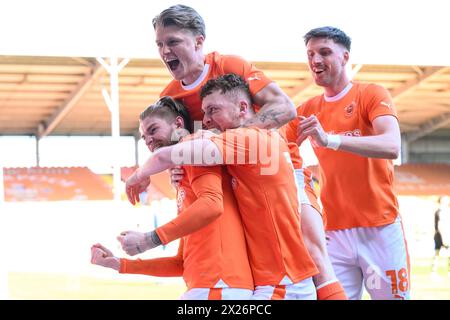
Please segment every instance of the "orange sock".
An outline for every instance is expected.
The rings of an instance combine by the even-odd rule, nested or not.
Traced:
[[[348,300],[343,288],[339,281],[336,281],[331,283],[324,286],[317,290],[317,300]]]

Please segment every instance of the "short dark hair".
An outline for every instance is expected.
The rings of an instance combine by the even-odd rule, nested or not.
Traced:
[[[249,104],[252,105],[252,98],[249,87],[248,83],[241,77],[233,73],[229,73],[218,77],[219,78],[208,80],[205,85],[201,88],[200,97],[204,98],[209,95],[214,91],[219,91],[223,94],[230,92],[235,93],[239,92],[244,94],[248,100]]]
[[[205,27],[205,23],[202,17],[192,8],[185,5],[179,4],[170,7],[164,10],[158,15],[154,17],[152,22],[155,30],[157,26],[161,26],[165,27],[174,25],[182,29],[187,29],[191,31],[194,35],[201,35],[206,38]]]
[[[326,27],[321,27],[313,29],[306,33],[304,37],[305,44],[306,46],[310,39],[315,38],[323,38],[332,39],[336,43],[343,45],[350,52],[351,44],[351,38],[348,36],[341,30],[335,27],[325,26]]]
[[[149,106],[141,113],[139,119],[141,121],[150,116],[155,116],[162,119],[168,119],[172,120],[179,116],[184,120],[185,129],[191,133],[193,132],[193,124],[191,120],[190,116],[185,106],[180,101],[176,100],[169,96],[166,96],[159,99],[156,103]]]

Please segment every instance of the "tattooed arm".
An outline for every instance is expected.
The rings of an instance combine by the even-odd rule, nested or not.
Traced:
[[[280,89],[278,85],[272,82],[256,94],[253,98],[254,103],[262,107],[261,108],[252,119],[247,120],[244,126],[255,126],[268,129],[271,128],[278,128],[285,124],[294,118],[296,114],[295,107],[294,105],[287,95]]]

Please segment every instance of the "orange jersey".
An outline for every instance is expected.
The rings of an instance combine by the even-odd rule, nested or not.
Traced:
[[[197,81],[190,85],[186,86],[182,85],[181,81],[176,80],[172,80],[166,88],[161,92],[160,96],[170,96],[175,99],[181,100],[188,110],[193,121],[202,121],[203,115],[201,108],[201,99],[200,94],[201,88],[207,81],[229,73],[233,73],[242,77],[249,85],[251,95],[254,96],[262,89],[272,82],[265,74],[250,63],[243,59],[237,56],[227,55],[221,55],[217,52],[213,52],[205,56],[205,68],[204,72]],[[295,169],[301,169],[302,165],[302,160],[298,151],[295,151],[296,146],[289,146],[292,152],[291,157]],[[260,110],[260,106],[254,105],[256,111]],[[279,130],[284,131],[283,127]]]
[[[391,160],[363,157],[349,152],[337,151],[322,147],[313,144],[313,148],[319,161],[321,198],[324,213],[327,217],[327,230],[335,230],[359,227],[374,227],[393,223],[398,214],[398,203],[393,191],[394,166]],[[390,115],[396,117],[396,113],[389,92],[378,85],[353,82],[350,90],[342,97],[336,101],[327,101],[323,95],[312,98],[297,108],[297,115],[307,117],[315,114],[326,133],[353,136],[367,136],[374,135],[372,121],[379,116]],[[286,136],[289,141],[295,141],[299,122],[298,117],[289,123]]]
[[[211,194],[223,193],[223,200],[224,212],[219,218],[195,233],[189,235],[184,238],[183,258],[184,264],[184,278],[189,288],[197,287],[213,287],[221,278],[229,287],[254,289],[253,279],[249,263],[243,226],[236,201],[231,186],[231,178],[223,167],[204,167],[184,166],[185,175],[181,181],[177,194],[180,216],[190,207],[206,189]],[[199,189],[198,180],[203,180]]]
[[[262,89],[272,82],[270,79],[265,76],[263,72],[254,67],[252,64],[237,56],[225,55],[221,55],[215,51],[205,56],[205,68],[203,73],[197,81],[190,85],[184,86],[179,80],[172,80],[165,89],[161,92],[160,96],[170,96],[181,101],[186,106],[193,121],[202,121],[203,115],[201,108],[201,101],[200,92],[201,88],[207,81],[229,73],[233,73],[242,77],[249,85],[250,91],[253,97]],[[255,106],[257,110],[259,106]]]
[[[134,259],[136,260],[121,258],[120,261],[120,266],[119,273],[128,274],[143,274],[152,276],[165,277],[176,277],[183,276],[184,269],[183,266],[183,252],[184,242],[181,238],[178,250],[177,255],[173,257],[166,257],[151,259]]]
[[[196,288],[230,287],[254,290],[254,285],[246,248],[244,232],[241,219],[231,186],[231,178],[223,167],[203,167],[183,166],[185,174],[178,187],[177,194],[178,218],[156,229],[156,231],[164,244],[183,236],[178,253],[176,257],[145,260],[132,260],[122,259],[121,273],[140,273],[157,276],[178,276],[182,275],[189,289]],[[206,212],[211,210],[211,206],[223,206],[223,215],[212,221],[204,221]],[[214,201],[218,198],[220,202]]]
[[[300,224],[299,206],[293,172],[293,168],[289,156],[289,150],[285,142],[276,131],[261,129],[252,127],[228,130],[220,135],[211,138],[221,152],[229,173],[233,176],[233,188],[239,207],[246,235],[250,263],[252,268],[255,285],[278,285],[286,275],[295,283],[317,274],[317,270],[304,244]]]
[[[242,77],[249,85],[251,95],[254,96],[262,89],[272,82],[265,74],[250,63],[243,59],[237,56],[227,55],[221,55],[215,51],[205,56],[205,68],[203,73],[197,81],[190,85],[186,86],[182,85],[181,81],[176,80],[172,80],[166,88],[161,92],[160,96],[170,96],[175,99],[181,100],[188,110],[193,121],[200,121],[204,118],[201,108],[201,101],[200,92],[201,88],[207,81],[229,73],[233,73]],[[289,146],[291,153],[291,159],[295,169],[301,169],[303,162],[297,146],[295,142]],[[311,176],[309,169],[305,169],[305,186],[311,185]],[[314,191],[310,187],[307,191],[314,200],[316,210],[321,211],[318,205]],[[284,134],[284,127],[279,129],[281,134]],[[256,111],[260,109],[260,106],[254,105]]]

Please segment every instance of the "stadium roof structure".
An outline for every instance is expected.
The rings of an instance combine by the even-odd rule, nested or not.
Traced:
[[[102,93],[104,89],[109,90],[110,75],[95,58],[33,56],[0,56],[0,135],[35,135],[40,138],[49,135],[111,135],[111,116]],[[353,65],[354,80],[374,82],[384,86],[389,89],[397,108],[401,129],[409,141],[413,141],[440,128],[450,129],[450,67],[410,65]],[[131,59],[119,73],[120,129],[121,135],[137,135],[138,119],[139,113],[150,104],[157,100],[160,92],[171,80],[170,74],[159,59]],[[293,100],[296,105],[312,96],[320,94],[323,90],[316,86],[311,77],[306,63],[280,62],[258,62],[253,63],[275,81]]]

